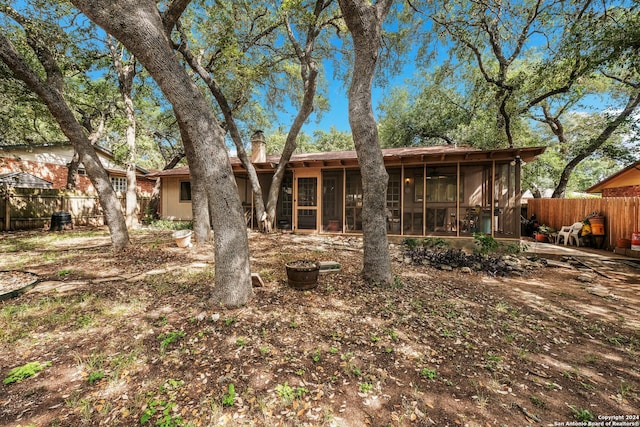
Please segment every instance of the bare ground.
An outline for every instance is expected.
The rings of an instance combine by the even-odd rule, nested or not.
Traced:
[[[20,382],[0,385],[0,426],[158,425],[229,426],[497,426],[556,425],[582,421],[603,422],[614,416],[640,424],[640,313],[640,270],[631,264],[607,261],[542,268],[520,277],[495,278],[483,273],[465,273],[404,264],[399,247],[394,247],[396,283],[390,288],[369,287],[359,279],[362,257],[359,239],[250,234],[253,268],[265,281],[245,308],[220,311],[209,304],[208,296],[214,273],[211,247],[178,249],[167,231],[148,230],[134,233],[134,246],[122,254],[113,254],[105,231],[78,230],[59,233],[30,232],[0,235],[0,270],[36,272],[41,281],[22,295],[0,302],[0,374],[4,380],[12,369],[33,361],[50,362],[41,372]],[[340,262],[342,271],[321,276],[318,288],[300,292],[287,287],[284,263],[298,258]]]

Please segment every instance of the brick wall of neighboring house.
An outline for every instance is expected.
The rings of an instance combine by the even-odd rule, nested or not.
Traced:
[[[636,185],[634,186],[630,186],[615,188],[605,188],[602,193],[602,197],[636,197],[640,196],[640,185]]]
[[[50,163],[43,163],[24,160],[19,160],[7,157],[0,158],[0,173],[15,172],[26,172],[53,183],[53,189],[66,189],[68,167]],[[94,189],[87,175],[78,175],[77,184],[77,190],[88,193],[93,193]]]
[[[146,195],[150,196],[153,192],[157,180],[153,179],[139,176],[137,178],[137,183],[138,193],[142,195]]]
[[[53,189],[66,189],[68,168],[66,166],[50,163],[43,163],[24,160],[19,160],[7,157],[0,157],[0,173],[17,172],[26,172],[53,183]],[[155,179],[151,179],[139,176],[137,182],[138,194],[143,195],[151,195],[155,185]],[[76,190],[89,194],[94,194],[95,190],[88,176],[84,175],[78,175]]]

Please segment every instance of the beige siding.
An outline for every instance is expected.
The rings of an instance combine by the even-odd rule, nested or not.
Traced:
[[[162,195],[162,216],[164,219],[175,220],[183,220],[187,221],[192,219],[192,206],[191,202],[181,202],[179,192],[181,181],[187,181],[187,179],[181,178],[163,178]]]
[[[624,173],[617,177],[612,178],[603,188],[611,188],[633,186],[640,184],[640,170],[632,169],[625,173]]]

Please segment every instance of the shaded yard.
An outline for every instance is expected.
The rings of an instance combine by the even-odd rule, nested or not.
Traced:
[[[0,270],[36,272],[41,282],[20,296],[0,302],[0,376],[7,378],[11,369],[39,360],[44,368],[32,377],[10,384],[0,384],[0,426],[154,425],[233,426],[524,426],[640,415],[640,292],[640,270],[631,264],[604,262],[591,269],[581,264],[559,264],[526,272],[524,276],[496,277],[480,272],[442,271],[431,266],[406,264],[400,246],[393,246],[395,281],[393,288],[369,288],[358,277],[362,259],[360,239],[251,234],[252,268],[266,281],[246,308],[224,311],[210,305],[207,296],[214,272],[211,248],[177,249],[169,231],[147,230],[133,233],[134,247],[121,254],[112,254],[107,234],[100,229],[57,233],[28,232],[0,235]],[[303,258],[341,262],[342,271],[321,276],[318,288],[302,292],[286,287],[285,262]]]

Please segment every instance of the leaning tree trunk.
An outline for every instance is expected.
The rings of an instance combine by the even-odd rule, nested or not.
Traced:
[[[349,120],[359,161],[363,187],[363,208],[362,212],[364,253],[363,276],[368,282],[388,285],[393,282],[386,230],[386,194],[388,178],[378,138],[377,126],[373,113],[371,94],[373,80],[381,38],[381,27],[393,0],[380,0],[372,6],[368,0],[339,0],[340,7],[353,40],[355,56],[349,93]]]
[[[75,190],[77,186],[77,180],[80,161],[79,160],[79,156],[77,152],[74,147],[74,153],[72,158],[69,164],[68,163],[67,180],[66,189],[71,190]]]
[[[20,55],[8,39],[0,33],[0,57],[11,70],[16,77],[22,81],[35,93],[40,97],[58,123],[63,133],[72,143],[79,157],[79,161],[83,164],[92,183],[98,194],[99,201],[107,224],[109,228],[113,246],[116,251],[120,251],[130,243],[127,228],[120,207],[120,203],[112,186],[107,173],[101,163],[82,126],[78,121],[64,98],[63,92],[64,80],[61,71],[55,63],[53,56],[44,46],[38,44],[37,36],[33,35],[30,40],[47,72],[48,77],[46,81],[41,80],[38,74],[31,70],[24,59]]]
[[[154,79],[172,105],[182,133],[189,136],[183,141],[193,180],[204,186],[208,197],[213,228],[216,275],[212,297],[215,303],[220,303],[226,306],[240,306],[248,301],[252,292],[247,234],[239,194],[224,141],[224,132],[212,115],[209,104],[176,58],[155,2],[151,0],[123,0],[116,2],[105,0],[72,0],[73,4],[84,12],[88,17],[114,36],[134,54]]]
[[[570,177],[576,167],[581,162],[603,145],[618,128],[621,125],[631,116],[640,104],[640,90],[630,96],[624,109],[618,113],[616,117],[611,121],[599,135],[595,138],[577,155],[567,163],[561,174],[558,184],[552,194],[551,198],[560,198],[564,196]]]
[[[232,108],[226,96],[216,81],[205,67],[201,64],[199,59],[191,52],[186,36],[183,36],[181,42],[176,44],[177,49],[181,52],[183,56],[189,65],[200,77],[204,81],[217,102],[223,114],[230,136],[236,147],[238,157],[242,163],[246,170],[253,193],[254,197],[254,205],[259,222],[265,211],[262,189],[255,169],[247,155],[240,132],[236,123]]]

